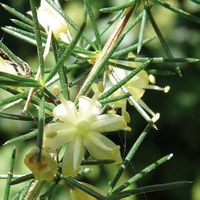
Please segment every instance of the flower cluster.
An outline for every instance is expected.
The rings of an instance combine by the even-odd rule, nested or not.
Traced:
[[[129,94],[131,94],[132,98],[138,102],[140,106],[144,108],[147,112],[151,114],[153,119],[156,118],[156,113],[153,112],[141,99],[145,92],[145,89],[150,89],[164,91],[166,94],[169,90],[170,88],[171,87],[167,86],[163,88],[160,87],[155,85],[151,85],[155,83],[155,77],[152,75],[148,75],[148,74],[144,69],[137,74],[129,81],[124,85],[124,86]],[[112,73],[109,75],[111,84],[114,85],[119,81],[126,77],[130,72],[129,71],[118,68],[114,68]],[[125,110],[126,104],[126,102],[122,100],[121,102],[121,106],[119,103],[115,104],[113,106],[120,107]],[[121,88],[114,93],[113,94],[114,96],[121,95],[125,92]]]
[[[126,110],[127,100],[131,103],[130,104],[134,106],[134,102],[137,102],[137,106],[139,106],[146,111],[147,117],[149,113],[150,114],[152,118],[150,119],[154,122],[158,120],[159,118],[159,113],[154,113],[145,103],[142,99],[146,89],[150,89],[160,91],[164,91],[162,92],[167,93],[171,87],[167,86],[163,88],[156,85],[155,84],[155,77],[150,74],[150,75],[144,70],[142,70],[134,76],[121,88],[120,88],[113,93],[110,97],[111,98],[122,96],[125,94],[127,94],[131,95],[131,99],[124,99],[109,103],[110,107],[114,109],[119,108],[121,108],[122,112],[122,114],[127,122],[130,122],[130,118],[129,114]],[[103,86],[101,81],[100,84],[93,84],[93,88],[94,92],[99,94],[101,95],[117,84],[120,81],[126,77],[131,71],[115,67],[116,66],[108,65],[106,72],[105,70],[106,78],[105,83]],[[134,65],[130,63],[129,67],[133,69],[133,70],[140,66],[138,65]]]
[[[139,110],[144,111],[148,119],[147,121],[154,122],[159,119],[159,114],[152,111],[142,100],[144,94],[146,89],[153,89],[168,92],[169,86],[162,88],[155,85],[155,77],[142,70],[134,76],[121,87],[110,95],[111,99],[128,94],[126,99],[121,99],[117,101],[110,102],[104,106],[97,99],[104,93],[124,79],[131,71],[139,67],[129,63],[130,70],[121,69],[114,65],[108,64],[102,74],[103,83],[101,89],[98,87],[96,81],[92,86],[93,98],[87,96],[79,96],[78,100],[78,104],[63,97],[58,88],[55,90],[60,104],[56,105],[52,112],[53,122],[45,124],[43,138],[43,145],[40,160],[37,159],[38,148],[34,149],[25,157],[25,164],[33,173],[36,179],[41,180],[53,181],[56,177],[56,173],[60,173],[64,176],[69,177],[77,177],[81,170],[81,164],[84,159],[87,152],[92,159],[101,160],[111,160],[116,164],[122,163],[122,159],[120,151],[120,146],[111,141],[105,134],[115,131],[126,130],[128,131],[132,129],[126,124],[130,122],[130,116],[126,109],[127,102],[136,107],[139,106]],[[37,11],[38,16],[38,20],[49,36],[54,35],[56,39],[60,39],[69,44],[72,40],[68,25],[63,17],[50,3],[45,0],[41,0],[41,4]],[[87,194],[76,188],[70,188],[72,199],[77,199],[81,196],[85,195],[84,199],[88,198],[95,199]],[[7,66],[8,73],[16,73]],[[93,64],[97,61],[88,59],[88,63]],[[121,108],[121,115],[117,114],[116,109]],[[105,112],[111,108],[113,112]],[[6,69],[0,69],[2,72]],[[3,62],[1,58],[0,62]]]
[[[41,160],[41,163],[35,160],[35,150],[34,150],[26,156],[25,163],[33,172],[36,178],[42,180],[52,180],[57,168],[55,165],[56,161],[51,155],[57,155],[61,148],[65,148],[65,153],[61,160],[62,162],[62,175],[74,177],[79,173],[86,149],[92,157],[97,160],[106,159],[113,160],[116,164],[121,163],[122,159],[120,153],[120,147],[105,136],[105,133],[120,130],[131,130],[127,125],[130,120],[129,114],[126,110],[127,99],[125,99],[107,104],[113,109],[118,108],[122,108],[122,116],[115,114],[116,112],[104,113],[104,108],[95,98],[99,94],[105,92],[110,88],[128,75],[130,71],[118,68],[111,65],[108,65],[104,73],[107,77],[105,83],[101,92],[95,89],[95,84],[93,85],[94,97],[90,98],[85,96],[80,96],[78,105],[76,106],[74,102],[65,99],[60,95],[61,104],[57,105],[54,109],[52,114],[56,121],[56,122],[47,124],[44,129],[43,148]],[[71,41],[71,37],[67,23],[63,17],[50,3],[45,0],[41,0],[41,4],[37,11],[39,22],[47,32],[51,31],[57,39],[59,38],[68,43]],[[131,79],[123,86],[126,90],[125,92],[123,88],[120,88],[110,96],[112,97],[116,97],[128,92],[135,101],[136,101],[150,113],[151,113],[153,118],[158,118],[158,116],[152,111],[147,106],[141,99],[144,94],[146,89],[152,88],[167,91],[168,87],[163,89],[157,86],[154,86],[149,83],[155,82],[153,75],[149,76],[145,70],[142,70]],[[133,69],[137,67],[130,65]],[[40,174],[42,170],[43,175]]]

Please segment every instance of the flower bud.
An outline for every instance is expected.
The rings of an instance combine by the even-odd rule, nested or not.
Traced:
[[[24,161],[26,165],[33,173],[36,179],[41,180],[53,181],[53,180],[55,177],[55,173],[57,169],[57,164],[56,162],[47,150],[43,149],[42,150],[41,157],[39,161],[37,159],[36,154],[38,153],[39,149],[36,147],[35,147],[26,155]]]

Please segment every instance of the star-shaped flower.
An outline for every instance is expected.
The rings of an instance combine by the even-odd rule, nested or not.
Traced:
[[[79,104],[77,109],[75,105],[72,101],[68,101],[61,97],[61,104],[56,107],[53,111],[53,114],[59,121],[55,123],[47,124],[44,131],[44,147],[53,152],[55,151],[64,145],[67,144],[65,152],[62,163],[62,173],[67,176],[76,176],[80,169],[81,162],[84,156],[84,149],[86,148],[92,157],[96,159],[109,159],[113,160],[117,163],[121,163],[120,147],[115,144],[101,133],[122,130],[126,129],[127,125],[125,121],[121,116],[114,114],[102,114],[102,105],[97,101],[84,96],[79,97]]]
[[[145,70],[141,70],[139,73],[134,76],[125,84],[124,84],[123,88],[120,88],[111,95],[110,97],[117,97],[123,95],[124,93],[132,95],[129,99],[130,104],[136,107],[137,107],[137,110],[143,110],[143,117],[148,121],[153,120],[151,121],[156,122],[159,118],[159,113],[154,113],[142,99],[146,89],[150,89],[154,90],[163,91],[166,93],[168,92],[170,88],[169,86],[163,87],[163,88],[153,84],[155,84],[155,77],[151,74],[149,75]],[[127,76],[130,72],[129,70],[121,69],[113,66],[109,66],[109,70],[106,71],[108,79],[104,87],[105,88],[105,92],[111,88],[118,83],[118,82],[127,77]],[[115,102],[109,103],[110,106],[114,108],[121,108],[122,112],[122,114],[128,123],[130,121],[130,117],[127,111],[126,112],[126,107],[127,99],[123,99]],[[130,66],[134,69],[138,67],[137,65],[130,64]],[[147,115],[152,115],[152,118]],[[98,91],[97,89],[94,90]]]

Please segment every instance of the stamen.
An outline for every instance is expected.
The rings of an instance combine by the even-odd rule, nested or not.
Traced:
[[[150,89],[160,91],[164,91],[162,92],[166,93],[170,90],[170,86],[162,87],[160,87],[156,85],[149,85],[144,88],[145,89]]]
[[[147,112],[153,116],[157,115],[147,106],[147,105],[143,100],[139,99],[138,102],[143,109],[147,111]]]
[[[160,113],[156,113],[153,117],[152,120],[154,123],[159,120],[160,116]]]
[[[153,84],[157,83],[156,82],[155,75],[154,77],[151,73],[149,76],[149,82]]]
[[[142,107],[138,101],[137,102],[133,96],[130,96],[128,99],[130,104],[134,106],[136,109],[143,117],[147,122],[152,122],[151,118],[149,116]],[[112,73],[112,77],[116,80],[114,81],[119,82],[120,79],[119,78],[115,72],[113,70]],[[122,91],[126,94],[129,94],[129,92],[125,86],[123,86],[121,87]]]
[[[166,86],[164,89],[164,93],[168,93],[170,89],[170,86]]]

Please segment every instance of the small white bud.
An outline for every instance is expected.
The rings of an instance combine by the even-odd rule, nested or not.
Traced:
[[[168,93],[170,89],[170,86],[166,86],[164,89],[164,93]]]
[[[59,89],[58,85],[55,85],[53,86],[51,92],[52,90],[53,95],[58,96],[60,95],[60,87]]]
[[[156,113],[153,117],[152,120],[154,123],[159,120],[160,116],[160,113]]]
[[[149,79],[150,83],[155,84],[156,82],[155,75],[154,77],[151,73],[149,76]]]

